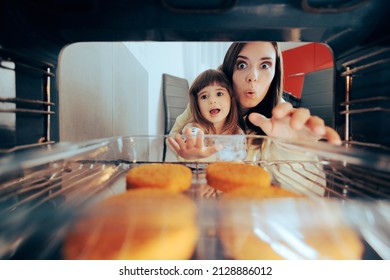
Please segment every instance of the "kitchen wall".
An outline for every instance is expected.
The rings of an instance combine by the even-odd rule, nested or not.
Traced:
[[[326,69],[334,68],[332,51],[324,44],[318,43],[309,43],[282,51],[284,64],[284,89],[298,98],[301,98],[305,76],[307,74]]]
[[[66,48],[60,56],[58,75],[59,79],[60,131],[60,141],[81,141],[120,135],[137,134],[148,134],[148,73],[122,43],[110,43],[90,44],[79,43]],[[143,98],[135,98],[140,95]]]
[[[284,90],[288,92],[300,100],[300,107],[310,108],[311,114],[316,115],[322,118],[328,126],[334,127],[335,123],[334,101],[334,69],[333,56],[331,51],[325,44],[317,43],[310,43],[283,51],[284,71],[285,78],[284,81]]]

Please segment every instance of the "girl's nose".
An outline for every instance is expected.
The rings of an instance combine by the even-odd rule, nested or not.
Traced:
[[[214,98],[209,98],[209,103],[211,104],[216,103],[216,99]]]

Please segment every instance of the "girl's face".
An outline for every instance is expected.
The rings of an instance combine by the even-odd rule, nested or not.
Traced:
[[[259,104],[265,97],[273,79],[275,74],[276,52],[273,46],[270,42],[255,42],[253,43],[247,43],[238,55],[233,74],[233,88],[242,107],[242,109],[249,109]]]
[[[197,99],[201,115],[206,119],[213,124],[216,129],[218,130],[219,125],[223,125],[230,111],[231,102],[231,98],[227,89],[217,84],[213,84],[202,89],[197,95]]]

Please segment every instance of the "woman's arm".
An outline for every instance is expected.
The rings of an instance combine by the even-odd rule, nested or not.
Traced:
[[[339,134],[333,129],[325,125],[323,120],[316,116],[312,116],[307,108],[299,108],[295,109],[290,103],[280,103],[272,110],[272,117],[268,119],[262,115],[257,113],[253,113],[249,115],[249,120],[255,125],[260,127],[268,136],[296,140],[314,140],[325,139],[330,143],[337,145],[341,145],[341,140]]]

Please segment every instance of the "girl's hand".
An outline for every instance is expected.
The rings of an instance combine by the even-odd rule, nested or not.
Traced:
[[[337,145],[341,145],[342,143],[339,135],[335,130],[325,125],[323,119],[311,115],[309,110],[305,108],[295,108],[289,103],[280,103],[272,110],[272,117],[269,119],[262,115],[257,113],[251,113],[249,116],[249,120],[255,125],[260,127],[268,136],[272,137],[296,140],[311,140],[316,141],[320,139],[325,139],[330,143]]]
[[[176,134],[173,138],[168,136],[168,141],[174,150],[176,151],[177,155],[188,160],[204,158],[210,156],[218,151],[218,146],[204,147],[204,134],[202,130],[200,130],[195,138],[192,135],[191,127],[184,130],[184,135],[187,137],[185,141],[180,134]]]

